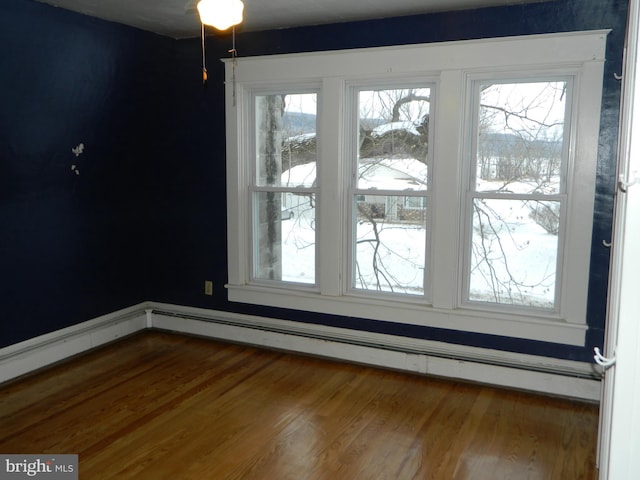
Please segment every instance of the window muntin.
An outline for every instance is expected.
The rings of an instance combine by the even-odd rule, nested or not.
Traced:
[[[374,295],[381,293],[425,296],[425,279],[428,217],[427,202],[429,178],[428,167],[429,124],[432,86],[419,85],[414,87],[387,86],[379,88],[355,87],[351,89],[352,99],[356,104],[350,121],[356,121],[353,152],[351,223],[351,290]]]
[[[316,215],[317,107],[318,92],[279,91],[252,95],[252,105],[254,132],[254,183],[251,188],[253,261],[251,279],[258,281],[272,281],[316,285],[316,245],[315,222]]]
[[[467,254],[465,302],[490,305],[496,308],[559,310],[559,293],[562,275],[562,255],[566,202],[566,174],[569,162],[566,145],[572,89],[572,78],[555,79],[480,81],[473,82],[474,131],[468,200],[468,249]]]

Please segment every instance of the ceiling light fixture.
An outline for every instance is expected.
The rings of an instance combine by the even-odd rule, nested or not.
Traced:
[[[207,85],[208,76],[206,68],[205,37],[205,25],[212,26],[217,29],[223,31],[233,27],[233,45],[229,52],[233,59],[233,64],[234,106],[235,104],[235,60],[237,53],[235,47],[235,26],[241,23],[243,19],[244,3],[240,0],[200,0],[197,4],[197,8],[201,22],[202,60],[203,85]]]
[[[202,24],[212,26],[219,30],[226,30],[231,27],[240,24],[243,20],[244,3],[240,0],[200,0],[197,5],[197,9],[199,13],[200,19]]]

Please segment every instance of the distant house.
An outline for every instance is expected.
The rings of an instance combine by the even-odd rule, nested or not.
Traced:
[[[358,188],[359,192],[367,189],[368,193],[361,193],[356,196],[359,217],[363,219],[384,219],[389,222],[424,223],[426,212],[426,200],[424,196],[412,196],[411,192],[424,192],[427,187],[427,165],[413,158],[371,158],[359,160]],[[309,162],[284,171],[282,175],[282,184],[291,186],[308,185],[315,182],[316,174],[316,162]],[[309,205],[309,197],[288,193],[283,196],[282,211],[292,212],[292,216],[300,215]],[[408,195],[399,197],[384,194],[386,190],[406,191]],[[371,190],[379,190],[380,194],[376,194]]]

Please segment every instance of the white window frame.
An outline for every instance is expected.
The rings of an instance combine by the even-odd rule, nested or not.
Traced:
[[[460,273],[463,287],[460,291],[459,304],[472,309],[520,313],[537,310],[533,307],[522,307],[503,304],[484,303],[479,301],[469,300],[469,274],[472,237],[472,202],[474,198],[502,199],[519,199],[548,200],[560,202],[561,206],[556,265],[556,279],[554,308],[550,310],[540,309],[542,314],[562,318],[563,312],[563,298],[565,290],[570,290],[576,284],[564,285],[565,259],[570,258],[565,253],[568,217],[582,216],[579,206],[573,199],[578,199],[584,202],[594,202],[584,197],[583,191],[570,194],[571,183],[574,179],[575,149],[572,143],[576,136],[574,121],[578,114],[578,110],[574,92],[579,89],[580,67],[562,68],[546,71],[499,72],[479,73],[467,76],[467,89],[468,95],[465,148],[464,158],[466,159],[465,177],[466,195],[464,207],[464,246],[462,268]],[[479,83],[492,83],[546,82],[547,81],[567,81],[568,87],[563,142],[561,181],[559,191],[554,194],[497,194],[493,192],[479,192],[474,189],[475,177],[475,159],[477,149],[478,87]],[[591,219],[573,226],[577,238],[590,240],[576,245],[583,249],[590,249]]]
[[[258,185],[258,177],[256,160],[256,124],[251,120],[255,119],[255,97],[262,96],[284,94],[305,94],[312,93],[317,95],[317,99],[320,100],[320,85],[303,85],[297,84],[281,84],[276,88],[260,89],[246,89],[247,110],[246,125],[249,141],[247,146],[250,153],[249,158],[254,159],[249,167],[251,174],[248,185],[248,194],[252,199],[256,193],[278,192],[283,193],[295,192],[313,194],[318,202],[320,188],[318,180],[316,178],[316,186],[303,187],[299,186],[276,186]],[[313,291],[318,291],[318,276],[316,271],[314,283],[299,283],[282,280],[272,280],[255,277],[254,272],[257,261],[257,254],[255,246],[255,239],[258,234],[255,227],[255,201],[249,201],[249,208],[248,217],[251,223],[249,231],[250,237],[249,241],[252,246],[249,250],[249,257],[251,261],[248,272],[251,284],[284,285],[288,288],[294,288]],[[316,125],[316,137],[320,138],[319,130]],[[315,261],[318,265],[318,253],[316,248]],[[318,161],[316,161],[317,169],[321,168]],[[320,118],[319,111],[316,118]]]
[[[506,336],[581,346],[585,343],[587,297],[601,97],[607,30],[590,31],[313,53],[241,58],[226,61],[228,282],[227,287],[230,301],[455,330]],[[577,159],[570,167],[570,199],[566,245],[572,246],[564,256],[563,287],[560,311],[550,314],[479,309],[462,302],[461,259],[464,247],[465,150],[469,79],[497,71],[520,71],[577,72],[574,95],[577,112],[572,126],[571,158]],[[424,78],[437,85],[437,109],[429,124],[434,134],[433,144],[429,146],[432,208],[430,212],[432,235],[427,256],[432,280],[427,284],[429,291],[422,303],[395,298],[349,295],[345,265],[349,224],[346,220],[349,182],[346,156],[349,131],[346,106],[348,86],[371,80],[392,85],[407,78]],[[317,246],[317,291],[286,285],[263,285],[252,283],[249,276],[250,210],[248,190],[252,161],[246,138],[250,91],[320,84],[317,127],[321,138],[318,148]]]
[[[374,298],[379,300],[386,297],[393,301],[426,304],[430,303],[430,282],[429,253],[431,227],[430,214],[432,198],[432,156],[430,150],[427,156],[428,177],[426,190],[416,191],[384,190],[369,190],[358,187],[359,164],[358,139],[358,130],[359,106],[358,97],[360,92],[370,90],[428,88],[431,93],[430,118],[434,117],[437,99],[435,93],[437,89],[438,77],[424,75],[419,78],[398,75],[386,81],[359,81],[346,83],[345,105],[348,139],[345,139],[345,150],[344,163],[347,170],[348,190],[345,195],[345,221],[349,228],[345,245],[346,258],[343,275],[345,280],[344,291],[346,295]],[[357,221],[354,217],[355,213],[352,202],[358,195],[385,196],[411,196],[424,199],[427,204],[427,218],[425,224],[425,262],[423,276],[424,293],[420,295],[374,291],[353,287],[355,260],[355,226]],[[434,143],[433,124],[430,119],[428,142],[429,150]]]

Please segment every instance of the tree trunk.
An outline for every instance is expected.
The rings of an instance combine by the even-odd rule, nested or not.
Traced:
[[[282,172],[282,116],[284,105],[284,98],[280,95],[257,96],[256,103],[256,110],[257,132],[258,178],[269,186],[279,186]],[[282,194],[278,192],[266,192],[257,205],[259,223],[258,242],[259,253],[258,257],[257,274],[260,278],[275,280],[282,280],[281,221],[281,200]]]

